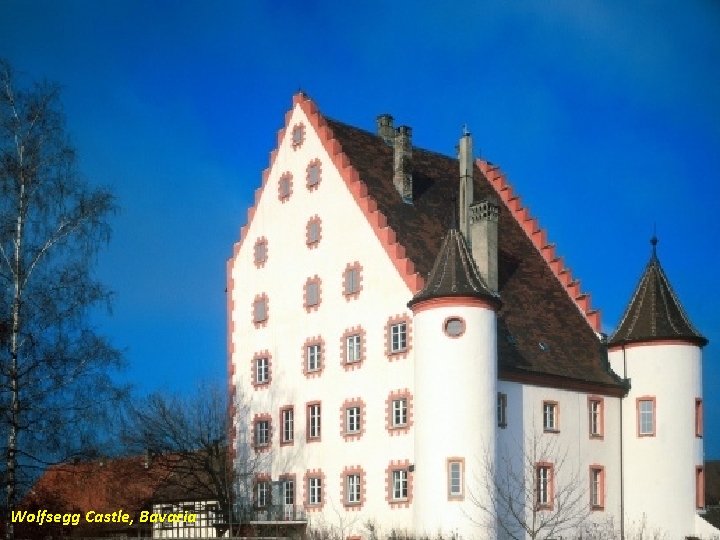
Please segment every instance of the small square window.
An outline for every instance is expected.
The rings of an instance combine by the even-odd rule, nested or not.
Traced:
[[[278,182],[278,197],[281,202],[284,202],[288,200],[292,194],[292,174],[286,171],[280,178]]]
[[[558,432],[559,428],[558,417],[558,403],[553,401],[543,401],[543,428],[545,432]]]
[[[253,303],[253,323],[257,326],[261,325],[267,321],[268,317],[268,297],[264,294],[256,297]]]
[[[307,279],[304,288],[304,306],[307,312],[317,309],[321,302],[321,296],[320,279],[317,277]]]
[[[407,399],[404,398],[400,399],[393,400],[392,405],[392,423],[393,427],[404,427],[407,423]]]
[[[346,409],[346,425],[347,433],[356,433],[360,431],[360,418],[361,412],[360,407],[354,406],[356,407],[350,407]]]
[[[315,159],[308,164],[306,180],[307,184],[307,188],[312,191],[312,190],[317,188],[320,182],[321,178],[321,163],[319,159]]]
[[[264,237],[257,240],[254,246],[254,263],[258,268],[263,267],[267,260],[267,249],[268,245],[267,241]]]
[[[303,144],[305,135],[305,129],[304,124],[300,123],[295,125],[292,129],[291,136],[291,144],[293,149],[298,149]]]
[[[346,363],[352,363],[359,362],[361,359],[361,338],[360,334],[356,334],[346,337]]]
[[[307,346],[306,351],[306,368],[308,372],[316,371],[320,370],[321,362],[322,358],[321,345],[318,343],[314,343]]]
[[[359,262],[355,262],[347,265],[343,274],[343,293],[347,300],[359,298],[358,297],[362,289],[362,268]]]

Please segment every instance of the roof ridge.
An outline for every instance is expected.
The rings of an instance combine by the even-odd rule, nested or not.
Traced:
[[[570,269],[564,265],[563,259],[556,254],[555,244],[548,243],[546,231],[540,227],[537,219],[532,217],[528,209],[522,206],[520,197],[513,193],[513,190],[501,168],[482,158],[476,158],[476,164],[505,205],[530,241],[541,255],[552,272],[570,298],[584,317],[589,326],[596,332],[600,332],[601,324],[600,310],[591,308],[591,299],[590,294],[581,291],[579,279],[574,279]]]

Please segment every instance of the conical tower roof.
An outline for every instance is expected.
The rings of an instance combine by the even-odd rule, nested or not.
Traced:
[[[615,333],[609,341],[609,346],[656,340],[681,340],[690,341],[702,347],[708,342],[693,326],[671,286],[656,254],[657,240],[654,236],[651,242],[653,247],[652,254],[638,285]]]
[[[491,291],[482,278],[471,253],[463,236],[454,226],[446,234],[425,286],[408,304],[409,307],[426,300],[444,297],[471,297],[484,299],[499,305],[499,295]]]

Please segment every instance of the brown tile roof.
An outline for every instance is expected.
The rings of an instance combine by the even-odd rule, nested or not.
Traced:
[[[522,227],[504,199],[500,209],[498,236],[499,250],[498,259],[499,291],[502,302],[498,323],[498,343],[500,375],[504,378],[526,378],[533,375],[547,376],[556,385],[587,383],[607,388],[609,392],[622,392],[620,381],[609,369],[606,358],[606,350],[583,313]],[[427,276],[440,249],[443,236],[449,225],[450,205],[457,193],[459,180],[458,160],[434,152],[416,148],[412,151],[413,204],[404,203],[393,184],[393,149],[379,137],[371,133],[325,117],[330,137],[337,140],[341,152],[345,154],[390,227],[394,231],[408,258],[421,275]],[[474,175],[474,197],[477,202],[497,195],[496,189],[476,164]]]
[[[445,235],[442,245],[423,289],[415,295],[408,305],[411,306],[422,301],[440,297],[457,296],[483,298],[499,304],[499,296],[491,292],[481,276],[463,236],[456,228],[451,228]]]
[[[704,346],[708,341],[694,328],[682,307],[665,274],[656,255],[657,238],[652,239],[653,249],[652,254],[638,285],[615,333],[610,340],[610,346],[654,340],[686,340]]]

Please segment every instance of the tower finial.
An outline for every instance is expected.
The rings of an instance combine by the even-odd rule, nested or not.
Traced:
[[[656,233],[656,226],[654,222],[653,227],[653,235],[651,238],[650,242],[652,246],[652,255],[654,259],[656,256],[656,247],[658,243],[658,239]]]

